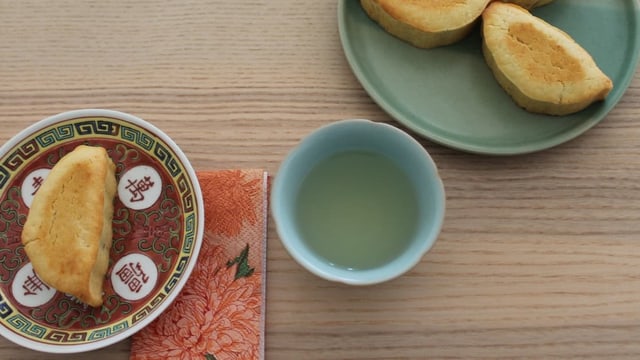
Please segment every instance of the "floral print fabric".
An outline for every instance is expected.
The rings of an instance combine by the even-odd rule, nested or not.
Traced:
[[[133,336],[130,360],[159,359],[183,359],[250,360],[263,358],[264,340],[264,289],[266,238],[266,204],[267,200],[266,175],[263,170],[221,170],[215,171],[198,172],[198,178],[202,189],[205,207],[205,233],[199,257],[191,276],[180,294],[167,310],[149,325]]]

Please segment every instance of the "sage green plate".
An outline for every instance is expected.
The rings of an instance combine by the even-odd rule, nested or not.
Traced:
[[[560,117],[533,114],[519,108],[496,82],[482,55],[480,28],[476,29],[469,37],[457,44],[429,50],[416,48],[388,34],[364,13],[358,0],[339,0],[338,13],[340,38],[347,59],[356,76],[373,100],[395,119],[417,133],[440,144],[469,152],[500,155],[522,154],[546,149],[574,138],[599,123],[620,99],[630,83],[637,66],[640,40],[638,19],[640,12],[637,0],[557,0],[549,5],[534,9],[533,13],[568,33],[591,54],[598,65],[614,81],[614,88],[604,102],[599,102],[578,113]]]

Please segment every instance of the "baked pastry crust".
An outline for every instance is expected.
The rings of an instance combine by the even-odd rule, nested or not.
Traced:
[[[500,0],[503,2],[512,3],[528,9],[532,9],[533,8],[542,6],[550,3],[555,0]]]
[[[452,44],[465,38],[474,27],[486,6],[492,0],[361,0],[361,5],[370,18],[377,22],[389,33],[417,47],[424,48],[430,48]]]
[[[580,111],[596,101],[604,100],[613,87],[611,80],[600,70],[590,54],[579,45],[566,33],[530,13],[520,6],[497,1],[489,5],[482,15],[483,50],[486,61],[498,82],[518,105],[531,112],[555,115],[564,115]]]
[[[35,271],[42,280],[59,291],[70,294],[89,305],[96,307],[103,303],[103,282],[108,267],[112,236],[113,201],[116,191],[115,166],[104,148],[81,145],[66,155],[54,166],[34,197],[22,234],[22,242]]]

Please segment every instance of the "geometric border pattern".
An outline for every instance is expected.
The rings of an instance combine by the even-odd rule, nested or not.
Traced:
[[[0,290],[0,324],[28,339],[41,342],[68,345],[102,340],[128,329],[147,317],[161,304],[166,300],[180,281],[187,281],[183,277],[184,271],[189,263],[197,260],[192,255],[195,236],[202,225],[197,223],[198,210],[193,181],[186,174],[184,166],[174,152],[156,136],[145,129],[124,120],[104,117],[88,117],[67,120],[51,125],[30,135],[9,151],[0,161],[0,195],[4,197],[5,187],[11,177],[16,175],[29,163],[29,159],[47,148],[78,139],[105,138],[116,139],[140,149],[159,161],[170,175],[180,194],[182,201],[184,225],[183,245],[172,274],[164,284],[159,284],[157,293],[151,300],[137,311],[121,321],[85,331],[66,331],[62,329],[50,328],[37,324],[22,314],[5,299]]]

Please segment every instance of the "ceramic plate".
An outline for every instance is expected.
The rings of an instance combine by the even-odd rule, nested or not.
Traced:
[[[428,50],[416,48],[390,35],[367,17],[357,0],[340,0],[338,7],[339,33],[346,57],[355,75],[372,98],[395,119],[417,133],[438,143],[465,151],[488,154],[518,154],[542,150],[565,142],[581,134],[601,121],[620,99],[631,81],[636,68],[639,47],[638,30],[638,0],[557,0],[549,5],[534,9],[533,13],[568,33],[591,54],[599,66],[614,81],[614,88],[606,100],[595,104],[578,113],[561,117],[546,116],[529,113],[516,106],[495,80],[482,55],[479,27],[466,39],[454,45]]]
[[[60,114],[41,121],[23,131],[0,148],[0,333],[15,343],[40,351],[66,353],[94,350],[126,338],[142,328],[160,314],[176,296],[186,281],[196,261],[203,233],[203,206],[201,192],[194,172],[185,156],[171,139],[149,123],[127,114],[103,110],[80,110]],[[80,144],[105,147],[116,166],[118,192],[114,202],[113,235],[110,263],[104,287],[104,305],[98,308],[89,307],[43,283],[34,272],[19,238],[35,193],[53,166],[64,155]]]

